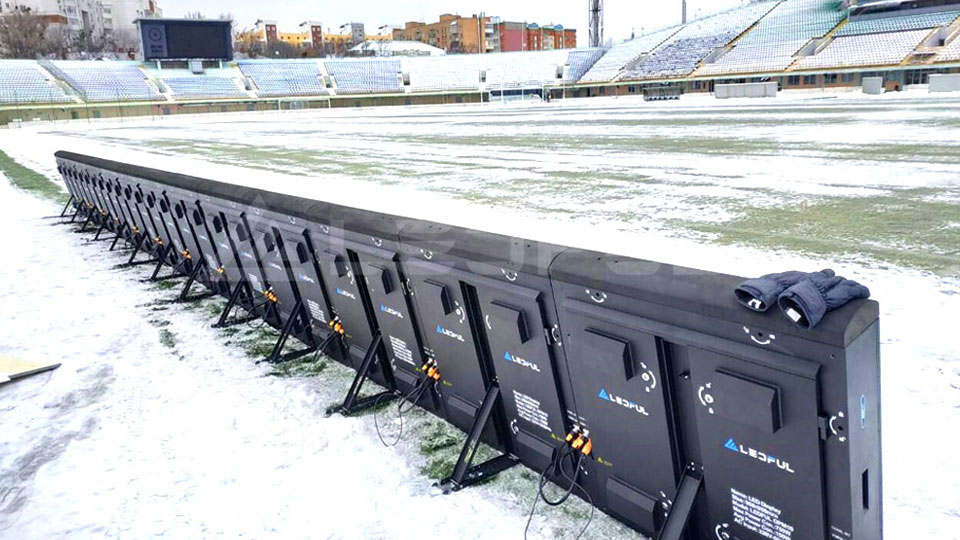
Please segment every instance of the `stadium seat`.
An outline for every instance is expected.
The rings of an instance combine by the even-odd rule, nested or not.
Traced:
[[[554,84],[562,80],[557,78],[558,70],[567,64],[568,50],[554,50],[552,51],[535,51],[502,53],[498,54],[484,55],[485,64],[487,72],[487,88],[539,88],[547,84]]]
[[[148,82],[146,76],[135,63],[104,61],[57,61],[44,64],[53,74],[71,86],[88,102],[110,102],[156,100],[162,99],[156,88]]]
[[[405,60],[406,67],[405,72],[409,74],[411,92],[423,92],[449,90],[479,90],[481,66],[476,55],[449,55],[451,56],[417,57],[412,57]]]
[[[75,101],[45,77],[34,61],[5,61],[0,64],[0,103],[5,104],[32,103],[67,103]]]
[[[809,69],[854,66],[874,66],[898,64],[915,49],[929,32],[925,29],[906,32],[894,32],[879,34],[869,34],[836,38],[818,54],[801,59],[796,65],[796,69]]]
[[[607,82],[615,79],[625,67],[651,51],[679,31],[682,27],[677,26],[654,32],[616,45],[605,53],[585,74],[579,82]]]
[[[850,21],[837,32],[836,36],[848,36],[864,34],[892,32],[900,32],[924,29],[929,29],[940,26],[950,25],[960,17],[960,10],[952,10],[934,13],[926,13],[910,15],[891,16],[882,18]]]
[[[240,98],[248,96],[238,85],[235,79],[225,77],[207,76],[189,76],[185,77],[166,78],[162,81],[169,87],[174,98],[185,99],[224,98]]]
[[[938,55],[936,58],[937,63],[938,62],[956,61],[960,60],[960,37],[958,37],[946,45]]]
[[[717,48],[725,46],[776,6],[777,2],[761,2],[696,20],[687,25],[635,65],[628,66],[622,78],[627,79],[662,78],[686,75],[696,69],[701,61]]]
[[[328,91],[320,80],[322,75],[317,61],[283,61],[267,60],[265,61],[242,61],[237,64],[243,75],[251,79],[256,86],[261,97],[297,96],[312,95],[327,95]]]
[[[352,59],[348,60],[334,60],[323,62],[328,73],[333,76],[336,83],[337,94],[383,93],[400,91],[399,75],[401,71],[401,64],[399,60],[391,59]]]
[[[790,0],[778,4],[758,22],[756,26],[735,43],[731,51],[696,71],[695,75],[716,75],[746,73],[760,73],[784,70],[797,60],[794,55],[814,38],[823,37],[839,24],[846,15],[846,10],[841,9],[838,0]]]

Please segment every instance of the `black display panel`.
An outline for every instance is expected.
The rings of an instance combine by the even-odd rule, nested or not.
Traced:
[[[139,24],[144,60],[200,59],[229,61],[233,59],[231,28],[232,22],[228,20],[159,20],[139,20]]]

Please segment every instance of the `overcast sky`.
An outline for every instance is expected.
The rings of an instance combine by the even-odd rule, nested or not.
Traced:
[[[578,29],[578,45],[587,46],[588,0],[340,0],[287,0],[265,3],[261,0],[234,0],[228,3],[210,0],[158,0],[165,17],[180,17],[189,12],[200,11],[210,19],[225,11],[232,13],[241,27],[251,27],[258,18],[277,20],[281,31],[296,31],[299,23],[308,20],[320,20],[324,27],[336,31],[341,24],[352,21],[365,23],[367,33],[374,34],[381,25],[402,25],[407,21],[436,21],[441,13],[455,13],[469,15],[483,11],[489,16],[500,16],[503,20],[561,24]],[[605,37],[619,41],[628,38],[634,29],[639,36],[644,28],[648,31],[679,23],[681,18],[681,0],[605,0]],[[699,13],[715,12],[745,3],[745,0],[688,0],[688,14],[691,19]]]

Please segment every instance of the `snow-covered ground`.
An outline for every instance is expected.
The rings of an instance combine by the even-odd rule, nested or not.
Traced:
[[[648,105],[637,99],[606,99],[535,105],[401,108],[163,118],[46,126],[0,133],[0,150],[54,179],[53,151],[64,149],[389,212],[739,275],[830,266],[869,285],[881,307],[882,329],[885,528],[889,539],[960,539],[960,471],[952,451],[960,442],[960,347],[953,315],[960,307],[960,97],[821,95],[720,103],[701,98]],[[0,277],[18,293],[0,314],[0,354],[62,356],[65,366],[53,375],[0,390],[4,424],[0,461],[0,530],[46,535],[101,526],[125,537],[163,532],[261,536],[400,537],[422,533],[484,538],[518,537],[523,527],[523,478],[514,477],[453,497],[432,498],[418,467],[417,449],[380,449],[369,420],[319,419],[319,413],[343,388],[328,389],[314,379],[266,379],[244,354],[223,344],[196,311],[171,310],[162,329],[151,323],[150,301],[159,294],[128,273],[108,270],[116,261],[64,231],[39,225],[34,218],[51,210],[5,188],[0,195],[3,230],[22,230],[30,243],[3,251],[30,253],[22,267],[0,267]],[[442,504],[452,517],[437,523],[415,519],[420,504]],[[591,532],[608,538],[617,526],[602,518]],[[372,512],[359,515],[346,504],[350,499],[366,501]],[[158,343],[161,329],[176,337],[175,349]],[[561,529],[575,527],[577,516],[560,516]],[[72,517],[56,520],[49,506],[60,506]],[[15,438],[8,443],[7,417],[15,418]],[[16,489],[3,491],[10,473]],[[59,271],[64,260],[72,261],[69,273]]]
[[[417,447],[443,424],[423,413],[411,415],[404,444],[395,449],[384,449],[375,433],[372,418],[323,417],[326,408],[342,397],[353,373],[332,363],[314,377],[279,377],[250,357],[238,339],[243,336],[211,328],[212,310],[163,303],[177,292],[142,283],[150,269],[114,269],[124,256],[106,252],[107,242],[89,243],[91,235],[78,235],[39,218],[56,210],[52,204],[15,191],[0,174],[0,229],[12,232],[3,238],[3,252],[18,254],[0,266],[4,302],[0,315],[0,355],[62,361],[59,370],[0,387],[0,539],[98,538],[418,538],[520,538],[535,485],[531,475],[515,469],[502,482],[448,495],[438,494],[421,470],[427,459]],[[579,501],[566,512],[539,513],[530,538],[552,538],[556,527],[577,527],[588,511]],[[593,527],[593,538],[630,535],[619,523],[598,514]]]

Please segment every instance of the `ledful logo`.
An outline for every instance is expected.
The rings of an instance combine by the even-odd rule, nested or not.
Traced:
[[[630,400],[608,393],[605,388],[598,393],[598,397],[603,400],[623,406],[625,408],[635,411],[640,414],[647,416],[649,416],[649,414],[644,407]]]
[[[383,304],[380,305],[380,311],[392,315],[401,319],[404,318],[403,314],[398,311]]]
[[[724,444],[724,448],[739,454],[744,455],[770,465],[775,465],[780,469],[795,475],[795,471],[791,467],[790,463],[779,459],[774,456],[737,443],[735,442],[733,438],[729,438],[727,442]]]
[[[436,327],[436,332],[438,333],[457,340],[461,342],[465,341],[462,335],[449,330],[444,328],[439,324]]]
[[[525,359],[518,356],[512,355],[508,350],[504,355],[505,360],[522,366],[528,368],[537,373],[541,373],[539,367],[534,363],[530,362]]]
[[[340,288],[336,288],[336,294],[352,299],[352,300],[356,300],[356,296],[353,294]]]

